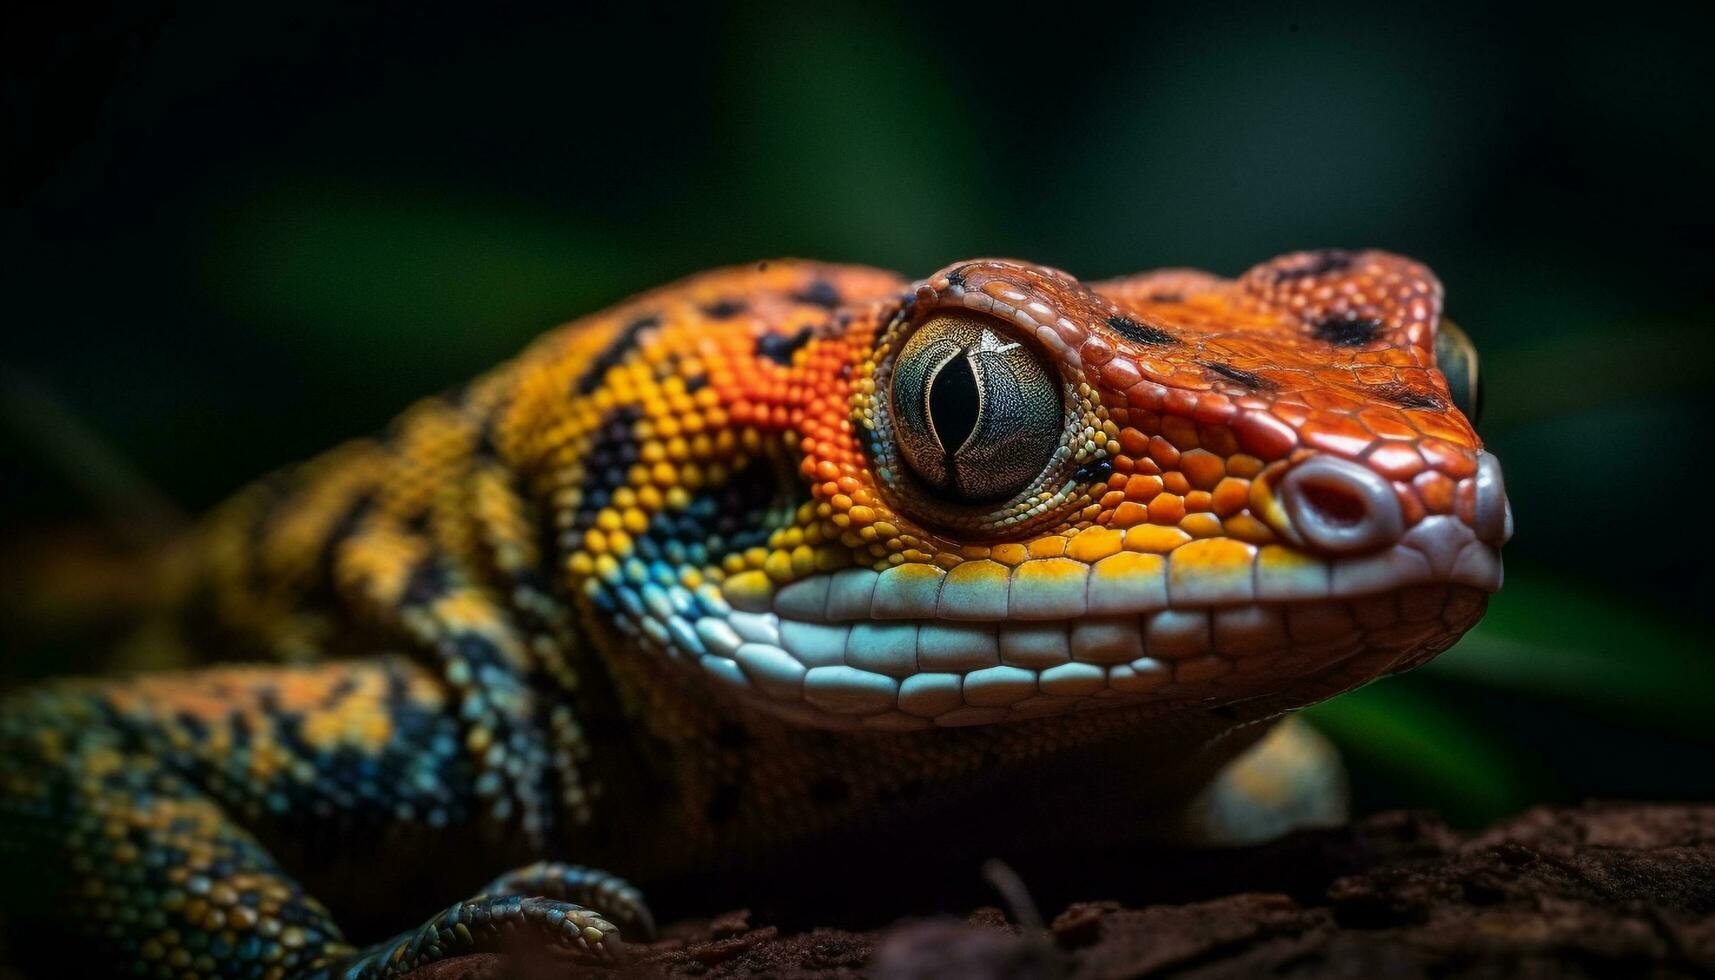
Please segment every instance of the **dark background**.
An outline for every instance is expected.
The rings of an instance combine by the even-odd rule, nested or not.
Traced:
[[[1450,310],[1484,351],[1489,408],[1480,428],[1505,464],[1520,531],[1507,553],[1509,583],[1482,626],[1434,665],[1314,709],[1354,764],[1361,806],[1428,805],[1470,823],[1549,799],[1715,797],[1715,673],[1702,642],[1711,626],[1711,331],[1715,5],[1576,7],[1236,4],[1115,7],[754,4],[730,9],[639,5],[618,9],[306,3],[54,7],[5,33],[4,422],[0,525],[10,537],[111,515],[152,492],[193,513],[258,473],[378,426],[407,403],[488,367],[549,326],[698,268],[784,254],[863,262],[921,275],[962,256],[1019,255],[1093,278],[1175,264],[1231,273],[1283,251],[1330,245],[1387,247],[1426,260],[1445,280]]]

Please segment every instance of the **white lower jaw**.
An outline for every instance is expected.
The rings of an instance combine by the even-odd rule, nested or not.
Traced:
[[[1007,577],[1001,600],[948,603],[958,579],[934,568],[890,592],[889,571],[848,570],[789,585],[764,604],[728,591],[734,610],[695,621],[696,649],[674,651],[742,701],[793,724],[824,729],[890,731],[987,724],[1144,701],[1218,701],[1292,692],[1307,679],[1366,651],[1375,667],[1347,687],[1443,647],[1476,621],[1485,593],[1500,587],[1499,553],[1453,519],[1430,518],[1389,551],[1359,559],[1270,563],[1267,549],[1253,549],[1244,574],[1214,574],[1197,581],[1175,575],[1170,554],[1155,577],[1143,574],[1108,579],[1097,561],[1078,581],[1030,595],[1015,588],[1021,576]]]
[[[1480,612],[1484,593],[1464,586],[1428,585],[1354,598],[1159,611],[1144,615],[1035,623],[950,623],[946,622],[810,623],[736,610],[717,627],[699,627],[704,653],[695,658],[716,687],[794,725],[837,730],[896,731],[996,723],[1144,701],[1224,701],[1293,691],[1297,685],[1360,653],[1378,654],[1371,676],[1400,666],[1467,629]]]

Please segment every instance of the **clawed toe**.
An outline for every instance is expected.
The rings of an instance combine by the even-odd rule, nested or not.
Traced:
[[[597,912],[572,902],[534,896],[484,895],[454,904],[419,928],[363,952],[323,975],[351,980],[379,980],[402,977],[417,969],[457,956],[479,953],[513,954],[533,949],[560,955],[587,965],[613,965],[621,946],[618,928]]]

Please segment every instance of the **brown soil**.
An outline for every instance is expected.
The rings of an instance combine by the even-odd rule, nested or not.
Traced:
[[[1195,894],[1194,882],[1214,892],[1191,901],[1077,901],[1058,909],[1043,930],[1018,925],[1032,911],[980,907],[960,916],[904,918],[875,930],[788,929],[745,911],[671,925],[657,943],[629,945],[616,975],[650,977],[1118,978],[1123,977],[1666,977],[1715,975],[1715,806],[1605,804],[1539,809],[1474,835],[1458,834],[1430,816],[1402,813],[1380,815],[1339,830],[1306,832],[1265,847],[1176,857],[1124,868],[1136,855],[1115,859],[1128,874],[1152,879],[1139,893]],[[417,974],[425,980],[515,976],[521,964],[490,957],[466,957]],[[1098,887],[1126,890],[1110,873]],[[1035,889],[1031,869],[1020,867],[1020,878]]]

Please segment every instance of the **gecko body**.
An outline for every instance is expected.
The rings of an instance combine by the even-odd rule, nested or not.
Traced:
[[[164,606],[151,636],[172,636],[183,665],[158,673],[42,683],[0,702],[0,899],[18,951],[32,961],[154,976],[393,977],[456,954],[528,940],[589,962],[612,956],[615,932],[649,929],[641,896],[601,867],[641,879],[894,827],[956,847],[1025,827],[1058,827],[1095,786],[1155,827],[1206,841],[1248,840],[1340,816],[1339,777],[1325,745],[1281,714],[1429,659],[1476,622],[1501,579],[1499,550],[1512,528],[1499,470],[1466,417],[1477,373],[1468,340],[1441,317],[1442,287],[1422,265],[1388,253],[1328,250],[1283,256],[1231,280],[1180,269],[1085,285],[1063,271],[1007,259],[961,261],[915,283],[876,269],[787,261],[700,274],[548,333],[509,363],[409,410],[383,432],[256,482],[213,513],[158,566]],[[399,909],[440,887],[473,892],[393,939],[364,943],[411,923],[352,910]]]

